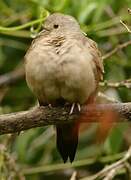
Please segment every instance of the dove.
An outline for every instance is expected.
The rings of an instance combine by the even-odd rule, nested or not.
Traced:
[[[25,56],[25,64],[26,80],[29,87],[38,100],[41,107],[42,106],[50,105],[54,106],[63,103],[68,103],[72,105],[77,105],[79,110],[81,105],[92,103],[96,97],[99,81],[102,79],[104,70],[100,51],[98,50],[97,45],[94,41],[87,37],[85,35],[81,29],[79,24],[75,18],[69,15],[65,15],[60,13],[54,13],[49,15],[44,22],[42,31],[38,35],[33,41],[27,52]],[[70,163],[74,160],[78,143],[79,124],[76,120],[76,122],[60,125],[56,125],[56,132],[57,136],[56,138],[57,148],[65,164],[69,157]],[[72,108],[71,112],[72,114],[73,110]]]

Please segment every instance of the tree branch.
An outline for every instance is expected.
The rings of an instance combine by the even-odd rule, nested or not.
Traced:
[[[51,108],[47,106],[43,107],[36,107],[30,110],[21,112],[0,115],[0,134],[14,133],[18,132],[32,128],[43,126],[50,125],[62,124],[72,122],[78,120],[81,122],[88,122],[86,123],[92,122],[96,122],[96,118],[99,123],[99,119],[106,113],[113,112],[118,115],[120,119],[124,118],[128,120],[129,122],[131,119],[131,104],[130,102],[128,103],[119,103],[105,104],[89,105],[83,106],[81,107],[81,111],[79,114],[76,110],[72,115],[69,115],[69,107],[53,107]]]

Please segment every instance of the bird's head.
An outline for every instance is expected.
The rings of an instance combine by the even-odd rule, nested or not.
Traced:
[[[43,25],[43,29],[48,32],[51,33],[58,33],[56,34],[63,33],[78,32],[80,31],[80,27],[78,23],[75,18],[72,18],[74,17],[68,15],[64,15],[60,13],[55,13],[53,14],[49,16],[48,16]]]

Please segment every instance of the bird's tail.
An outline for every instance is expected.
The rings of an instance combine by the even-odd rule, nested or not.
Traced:
[[[72,161],[74,160],[77,147],[78,143],[79,124],[77,123],[69,123],[71,124],[58,125],[56,126],[57,136],[57,148],[65,164],[66,160],[67,162],[67,160],[69,156],[70,162],[74,162]]]

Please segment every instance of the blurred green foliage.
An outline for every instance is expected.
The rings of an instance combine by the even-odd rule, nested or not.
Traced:
[[[47,13],[60,12],[74,16],[79,22],[82,28],[87,34],[91,38],[97,42],[102,53],[105,54],[116,46],[131,39],[131,36],[119,21],[121,19],[126,21],[126,24],[130,24],[131,17],[127,11],[131,4],[131,0],[119,0],[119,2],[111,0],[35,0],[0,0],[0,74],[3,74],[12,70],[20,63],[24,61],[23,58],[25,53],[31,42],[31,36],[39,31],[42,21],[47,14]],[[22,169],[23,169],[29,166],[37,166],[62,162],[59,155],[56,150],[55,145],[55,137],[54,129],[51,127],[38,128],[29,130],[17,136],[9,142],[7,148],[11,155],[17,157],[17,162]],[[94,140],[96,128],[95,125],[81,133],[80,141],[78,150],[76,160],[87,159],[90,157],[99,157],[100,159],[102,154],[109,155],[116,154],[126,149],[129,144],[125,137],[123,132],[126,132],[128,125],[123,123],[114,127],[102,147],[95,144]],[[25,110],[35,105],[37,101],[28,88],[24,80],[21,80],[14,85],[8,88],[4,95],[4,98],[0,99],[1,106],[0,109],[0,113],[4,113]],[[105,60],[105,72],[104,79],[115,82],[131,78],[131,46],[128,46]],[[123,87],[123,88],[114,89],[105,87],[100,90],[123,102],[131,101],[131,93],[129,89]],[[34,174],[26,176],[26,179],[33,180],[59,178],[64,179],[69,179],[68,174],[70,177],[72,171],[66,172],[60,171],[60,173],[55,173],[47,174],[49,173]],[[0,179],[6,179],[8,173],[4,164],[1,165],[2,161],[0,157],[0,171],[5,173],[0,174]],[[0,139],[1,144],[6,142],[9,137],[7,136],[1,136]],[[83,170],[91,171],[88,168],[79,168]],[[0,90],[0,95],[5,91]],[[16,27],[13,29],[9,28],[11,27]],[[27,24],[24,27],[23,24]]]

